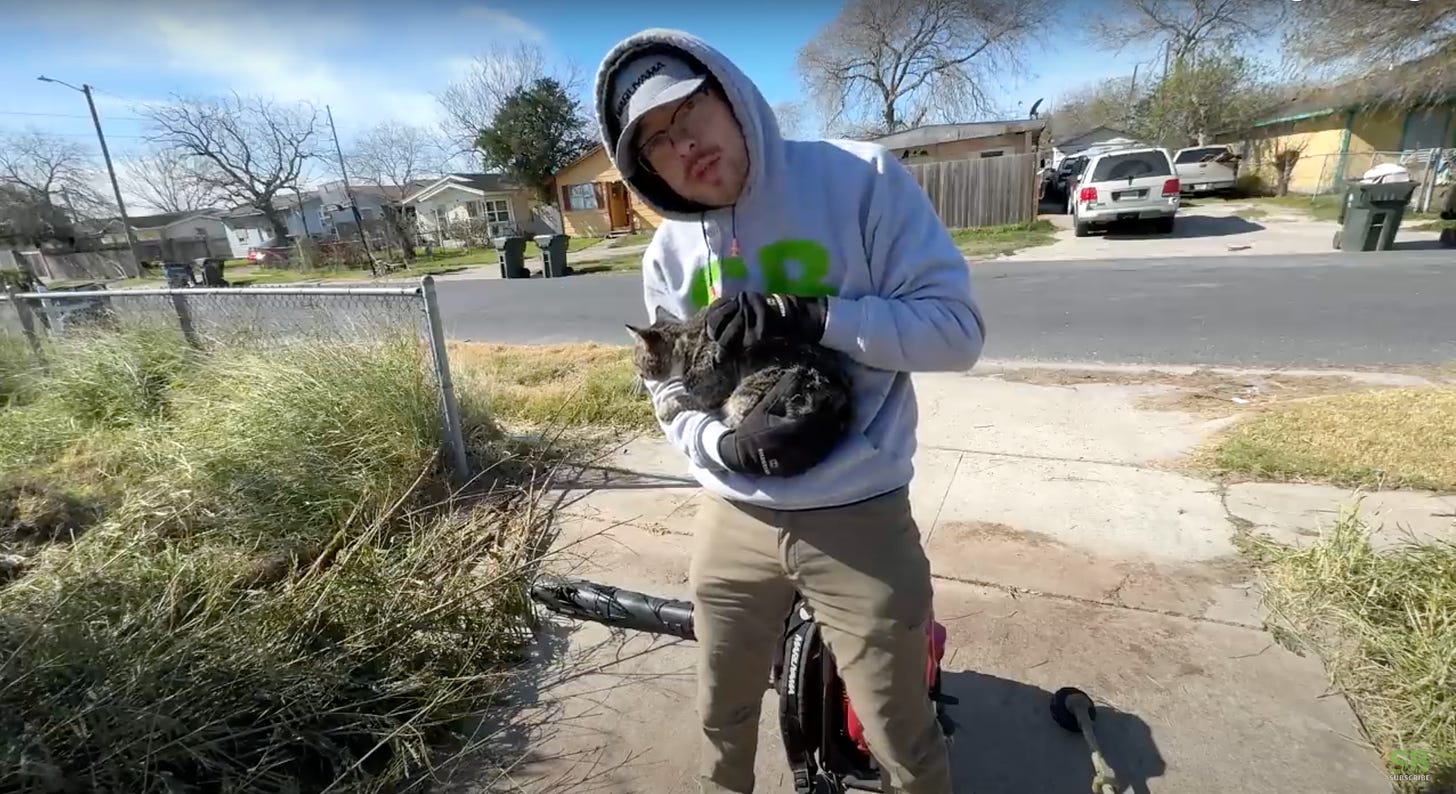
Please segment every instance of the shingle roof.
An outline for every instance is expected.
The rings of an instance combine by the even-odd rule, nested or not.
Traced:
[[[1020,119],[1016,120],[979,122],[960,124],[945,124],[927,125],[875,138],[873,142],[889,149],[897,149],[929,145],[1031,131],[1040,131],[1046,127],[1046,119]]]
[[[1289,94],[1266,111],[1254,127],[1347,110],[1365,110],[1383,107],[1409,107],[1428,103],[1435,104],[1456,99],[1456,52],[1447,51],[1383,69],[1375,69],[1366,74],[1331,85],[1307,87]]]
[[[129,216],[128,220],[133,228],[142,229],[160,228],[190,217],[200,215],[211,215],[214,211],[206,210],[199,211],[188,211],[136,216]]]

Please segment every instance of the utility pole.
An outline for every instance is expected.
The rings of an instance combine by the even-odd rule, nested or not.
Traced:
[[[366,235],[353,193],[348,180],[345,164],[333,119],[330,106],[326,105],[326,110],[335,147],[346,196],[349,202],[352,214],[355,221],[358,234],[370,263],[370,267],[372,275],[378,275],[376,263]]]
[[[134,231],[131,227],[107,145],[92,94],[92,87],[88,84],[83,84],[81,88],[42,75],[37,78],[41,81],[60,84],[84,94],[96,131],[105,163],[118,207],[120,216],[127,238],[129,247],[136,267],[140,268],[141,262]]]

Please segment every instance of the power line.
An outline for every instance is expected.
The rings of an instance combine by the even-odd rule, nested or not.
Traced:
[[[89,116],[81,114],[50,113],[18,111],[10,111],[0,110],[0,115],[37,117],[72,118],[85,119],[89,119]],[[139,121],[146,120],[141,117],[131,116],[108,116],[106,120],[132,120]]]
[[[46,135],[50,135],[72,137],[80,137],[95,138],[95,133],[65,132],[57,132],[46,130],[40,134]],[[149,136],[141,135],[110,135],[109,138],[147,140]]]

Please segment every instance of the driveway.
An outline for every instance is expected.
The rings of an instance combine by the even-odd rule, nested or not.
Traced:
[[[1333,252],[1332,239],[1340,224],[1312,219],[1300,211],[1243,202],[1204,198],[1185,199],[1173,234],[1163,235],[1139,230],[1095,231],[1087,238],[1076,238],[1072,229],[1070,216],[1062,214],[1046,216],[1059,226],[1056,242],[1051,245],[1025,249],[1003,259],[1014,261],[1033,261],[1306,254]],[[1403,227],[1395,241],[1399,249],[1433,249],[1438,247],[1439,233],[1414,231]]]

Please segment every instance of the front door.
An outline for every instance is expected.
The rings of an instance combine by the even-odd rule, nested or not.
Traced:
[[[612,231],[631,230],[631,221],[629,207],[628,191],[622,181],[610,183],[608,201],[609,222]]]

